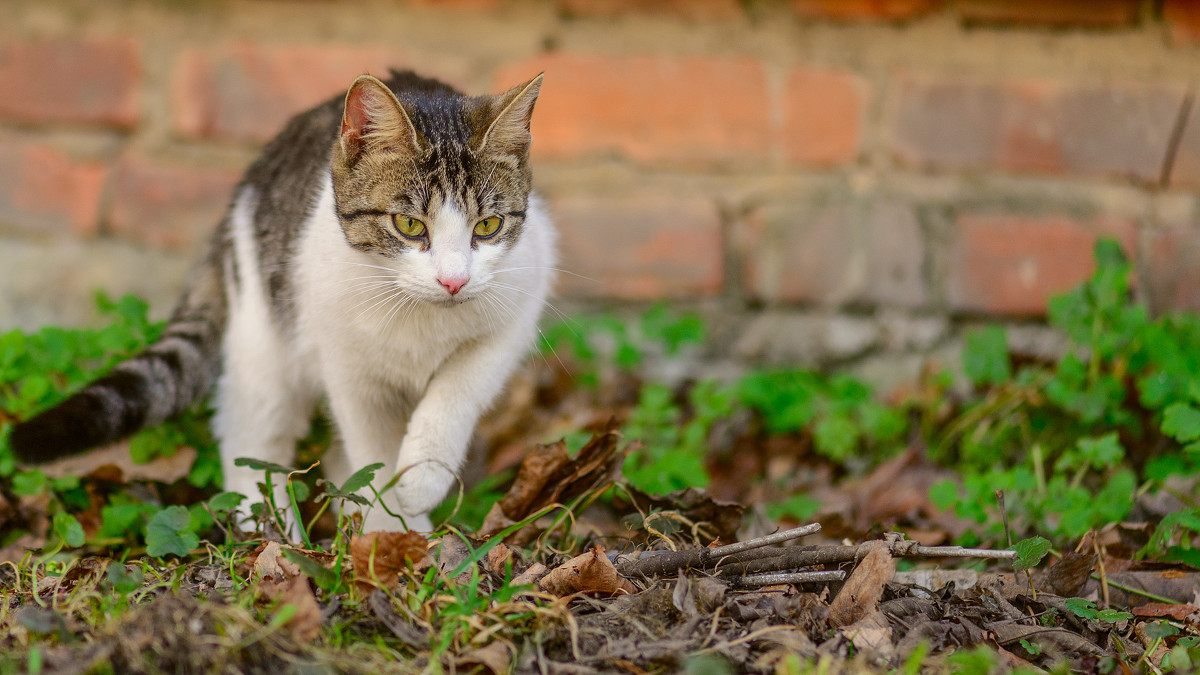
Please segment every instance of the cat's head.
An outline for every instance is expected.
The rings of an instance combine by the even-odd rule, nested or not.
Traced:
[[[347,92],[339,137],[333,149],[332,172],[336,208],[348,245],[377,258],[377,263],[394,271],[410,296],[433,302],[462,301],[484,290],[493,274],[503,269],[505,255],[522,235],[531,185],[529,162],[530,120],[542,79],[541,75],[498,96],[466,97],[440,85],[401,90],[399,98],[381,80],[363,75],[356,80]]]

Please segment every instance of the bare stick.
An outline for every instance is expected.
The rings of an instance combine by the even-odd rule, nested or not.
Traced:
[[[847,576],[843,570],[829,570],[827,571],[793,572],[785,573],[775,573],[748,575],[731,579],[732,584],[739,587],[758,587],[779,584],[814,583],[818,582],[841,581]]]
[[[717,548],[688,549],[677,551],[660,551],[646,552],[638,559],[619,557],[616,563],[619,571],[626,576],[647,576],[673,573],[681,569],[706,568],[716,565],[721,559],[730,557],[737,553],[742,552],[792,540],[820,530],[820,524],[812,524]]]
[[[821,526],[818,522],[811,524],[775,533],[761,537],[710,549],[706,549],[712,557],[717,558],[730,555],[757,548],[789,541],[821,531]]]

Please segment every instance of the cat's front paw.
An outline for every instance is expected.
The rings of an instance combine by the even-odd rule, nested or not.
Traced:
[[[397,504],[402,515],[411,515],[427,514],[440,504],[455,481],[455,475],[442,463],[434,461],[428,461],[411,466],[402,473],[394,488]]]

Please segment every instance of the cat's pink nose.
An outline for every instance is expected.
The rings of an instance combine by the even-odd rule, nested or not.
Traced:
[[[470,278],[465,276],[461,277],[455,276],[440,277],[439,275],[438,279],[439,283],[448,290],[451,295],[457,294],[461,288],[467,284]]]

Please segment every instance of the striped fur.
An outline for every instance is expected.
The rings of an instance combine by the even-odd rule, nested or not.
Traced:
[[[57,406],[14,427],[9,441],[21,462],[47,462],[119,439],[178,414],[217,389],[214,429],[221,444],[226,489],[254,495],[259,476],[232,464],[239,456],[288,463],[317,403],[324,398],[333,413],[340,441],[326,459],[326,472],[336,483],[364,464],[379,461],[401,476],[387,502],[419,526],[452,484],[474,427],[536,336],[536,323],[549,290],[555,235],[539,201],[531,193],[529,123],[541,76],[500,96],[465,97],[444,84],[406,72],[394,72],[387,83],[364,76],[348,92],[292,119],[248,170],[160,340]],[[428,226],[423,238],[404,237],[396,231],[395,218],[416,218]],[[501,229],[490,237],[474,234],[475,224],[491,217],[503,219]],[[387,527],[385,512],[378,508],[367,515],[368,525]]]

